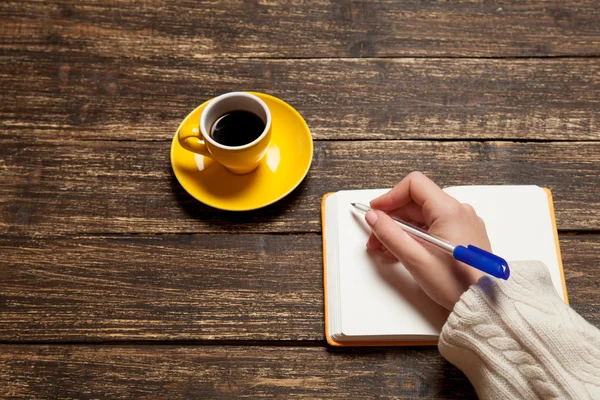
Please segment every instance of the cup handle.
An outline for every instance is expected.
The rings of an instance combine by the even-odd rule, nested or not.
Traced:
[[[203,156],[213,158],[209,151],[203,139],[198,126],[190,125],[183,125],[179,130],[177,134],[180,145],[187,150],[196,153],[203,155]]]

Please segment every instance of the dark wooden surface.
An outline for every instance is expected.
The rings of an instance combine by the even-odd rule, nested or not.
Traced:
[[[473,389],[461,373],[441,358],[435,348],[331,349],[324,344],[319,202],[323,194],[340,189],[390,187],[411,170],[422,170],[442,185],[501,183],[544,185],[553,191],[571,306],[593,324],[600,327],[600,199],[600,4],[596,1],[535,0],[528,2],[416,1],[168,1],[1,1],[0,5],[0,397],[13,398],[474,398]],[[262,210],[236,214],[213,210],[192,199],[177,183],[169,164],[169,143],[180,120],[201,101],[231,90],[254,90],[273,94],[292,104],[306,119],[316,142],[313,163],[307,179],[286,199]]]
[[[233,89],[253,90],[273,94],[293,105],[305,118],[315,139],[326,140],[418,139],[437,140],[460,139],[561,140],[600,140],[600,58],[468,59],[415,58],[295,59],[173,59],[165,57],[150,60],[121,57],[119,53],[100,56],[76,53],[66,48],[62,51],[49,52],[4,50],[9,59],[19,59],[3,68],[3,97],[9,101],[0,102],[0,114],[7,129],[0,134],[5,137],[27,132],[29,139],[45,139],[167,141],[172,137],[182,118],[204,100]]]
[[[64,0],[57,2],[6,0],[2,2],[3,34],[10,39],[9,48],[48,52],[65,49],[86,55],[113,56],[136,59],[169,58],[258,57],[300,58],[433,56],[458,57],[600,56],[598,29],[600,12],[596,0],[539,0],[525,3],[514,0],[498,2],[476,2],[467,0],[423,2],[419,0],[345,1],[319,0],[314,1],[266,0],[165,1],[159,0],[90,1]]]
[[[0,345],[0,384],[7,397],[37,398],[40,392],[52,398],[108,398],[123,397],[132,398],[206,399],[268,398],[353,399],[443,398],[456,399],[474,398],[474,391],[459,371],[440,357],[435,348],[387,348],[331,350],[323,347],[202,345],[168,346],[112,345]]]

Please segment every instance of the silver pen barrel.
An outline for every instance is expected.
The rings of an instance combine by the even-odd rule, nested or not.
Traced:
[[[407,222],[395,217],[390,216],[403,230],[412,235],[418,238],[434,245],[451,254],[453,253],[455,246],[440,238],[434,236],[417,227],[412,225]],[[365,205],[360,203],[351,203],[355,210],[356,210],[362,214],[366,214],[367,212],[372,211],[371,207]]]

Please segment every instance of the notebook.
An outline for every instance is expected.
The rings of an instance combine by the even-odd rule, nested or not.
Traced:
[[[391,261],[381,254],[367,253],[365,246],[370,230],[363,217],[351,209],[350,202],[367,203],[390,189],[340,191],[323,197],[322,210],[325,304],[325,331],[328,343],[335,346],[436,345],[442,327],[449,313],[430,299],[420,288],[401,263]],[[471,204],[485,223],[493,252],[507,260],[542,260],[548,268],[556,291],[564,301],[568,301],[556,228],[552,198],[549,190],[536,186],[458,186],[443,189],[461,202]]]

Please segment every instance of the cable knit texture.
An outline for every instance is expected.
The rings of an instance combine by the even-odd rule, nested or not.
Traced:
[[[439,342],[439,349],[442,355],[466,374],[481,399],[566,399],[600,399],[600,331],[588,323],[560,299],[553,286],[547,269],[543,263],[536,261],[510,262],[511,275],[507,282],[485,276],[464,293],[443,327]]]

